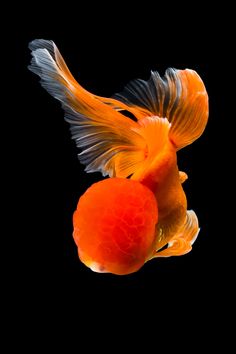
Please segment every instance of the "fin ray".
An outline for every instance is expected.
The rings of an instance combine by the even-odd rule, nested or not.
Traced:
[[[78,156],[81,162],[86,165],[86,172],[100,171],[105,175],[113,176],[115,174],[114,155],[122,152],[122,154],[136,151],[138,155],[145,149],[146,143],[144,138],[138,132],[139,124],[126,117],[103,101],[103,99],[90,93],[81,87],[78,82],[74,79],[54,42],[40,39],[30,43],[29,47],[32,51],[32,60],[29,69],[41,77],[41,84],[49,93],[61,102],[65,113],[65,120],[70,124],[71,128],[72,137],[76,142],[77,146],[83,150]]]
[[[123,92],[115,94],[114,98],[128,106],[143,109],[147,115],[149,111],[153,115],[168,119],[172,125],[169,134],[171,140],[178,149],[182,148],[200,137],[204,130],[208,119],[208,96],[204,85],[199,75],[193,70],[178,70],[170,68],[166,70],[165,76],[161,78],[158,72],[152,72],[149,81],[137,80],[132,81],[124,88]]]
[[[198,218],[193,210],[188,210],[187,213],[186,219],[184,224],[182,228],[179,230],[178,234],[173,237],[168,243],[168,248],[165,249],[154,254],[150,259],[154,258],[165,257],[176,256],[180,256],[190,252],[192,248],[192,246],[196,239],[198,235],[200,230],[198,222]]]

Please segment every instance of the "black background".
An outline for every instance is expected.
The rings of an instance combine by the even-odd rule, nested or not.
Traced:
[[[215,320],[226,311],[220,293],[228,293],[227,262],[224,252],[225,222],[226,204],[222,202],[225,192],[222,183],[227,156],[223,153],[228,142],[225,124],[228,106],[228,98],[224,76],[228,68],[230,27],[225,24],[223,33],[221,23],[226,20],[229,13],[221,9],[212,16],[206,12],[203,6],[199,9],[146,9],[140,9],[139,15],[129,14],[121,7],[118,15],[114,9],[107,9],[108,13],[93,8],[91,17],[91,10],[77,11],[72,7],[58,16],[47,15],[43,9],[38,9],[38,18],[27,18],[25,26],[18,26],[14,40],[14,66],[18,95],[17,107],[20,114],[16,114],[13,122],[17,145],[15,152],[17,167],[15,174],[17,191],[16,216],[20,215],[20,235],[15,231],[13,237],[14,244],[11,259],[17,259],[17,266],[14,270],[15,287],[19,304],[25,304],[23,309],[33,309],[29,321],[34,321],[35,313],[43,317],[46,323],[49,316],[60,319],[64,314],[70,314],[77,323],[89,328],[99,326],[96,320],[104,318],[107,326],[119,317],[123,320],[123,327],[137,321],[137,328],[143,315],[148,321],[154,317],[158,323],[167,328],[176,327],[179,318],[185,321],[186,329],[190,319],[200,319],[202,325]],[[63,119],[63,112],[58,101],[52,98],[40,85],[36,76],[26,69],[31,59],[27,43],[36,38],[52,39],[57,45],[75,78],[90,92],[109,97],[115,92],[119,92],[128,81],[136,78],[149,79],[150,70],[158,70],[162,75],[167,67],[182,69],[189,68],[197,71],[204,81],[209,95],[210,105],[209,122],[202,137],[193,144],[178,153],[179,168],[187,173],[189,178],[184,185],[190,209],[194,209],[198,215],[201,231],[192,251],[186,256],[154,260],[147,263],[139,272],[126,276],[94,273],[79,261],[72,237],[72,216],[79,198],[92,183],[102,178],[100,174],[86,174],[77,159],[77,149],[71,139],[67,123]]]

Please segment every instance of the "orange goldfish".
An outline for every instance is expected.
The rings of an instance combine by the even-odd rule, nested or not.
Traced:
[[[156,72],[152,72],[149,81],[137,80],[131,81],[122,92],[110,98],[106,98],[94,95],[85,90],[73,77],[54,42],[46,40],[39,39],[31,42],[29,46],[32,51],[32,60],[29,69],[41,77],[41,84],[50,94],[60,101],[65,112],[65,119],[70,125],[72,136],[81,151],[78,156],[81,163],[86,166],[85,171],[90,172],[100,171],[103,175],[111,177],[92,185],[80,199],[73,218],[74,230],[73,235],[81,261],[93,270],[99,272],[108,272],[121,275],[134,272],[141,268],[147,261],[157,257],[165,257],[183,255],[189,252],[199,233],[198,219],[194,211],[187,209],[187,200],[181,184],[187,179],[186,173],[179,171],[177,164],[177,151],[200,137],[204,130],[208,119],[208,96],[202,80],[194,70],[185,70],[167,69],[163,78]],[[124,114],[128,111],[135,117],[136,121],[131,119]]]

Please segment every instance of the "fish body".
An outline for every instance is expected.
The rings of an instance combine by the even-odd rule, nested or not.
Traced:
[[[158,203],[158,209],[159,221],[156,230],[156,251],[164,246],[176,233],[181,225],[183,225],[186,216],[187,208],[187,200],[181,182],[177,162],[176,150],[172,143],[167,139],[165,146],[149,168],[150,169],[145,170],[141,176],[139,176],[139,181],[150,189],[154,194]],[[163,229],[166,232],[163,234]]]
[[[84,195],[79,202],[74,218],[74,237],[79,250],[81,260],[93,270],[110,272],[116,274],[127,274],[137,270],[147,261],[156,257],[168,257],[174,255],[182,255],[190,251],[199,231],[197,215],[191,210],[187,210],[187,201],[182,185],[188,175],[178,170],[177,159],[177,151],[200,137],[204,130],[208,119],[208,96],[202,80],[194,70],[184,70],[168,69],[162,79],[157,72],[152,72],[149,81],[139,80],[131,81],[121,93],[116,94],[111,98],[96,96],[87,91],[74,79],[55,44],[51,41],[35,40],[30,45],[33,57],[29,69],[40,76],[42,85],[47,91],[62,103],[66,120],[70,125],[72,136],[80,150],[79,159],[86,167],[84,171],[91,172],[99,171],[110,178],[98,186],[92,186],[89,194]],[[151,237],[149,231],[144,231],[141,237],[138,231],[129,231],[128,223],[123,236],[116,236],[119,227],[114,227],[104,240],[101,224],[95,233],[90,230],[95,229],[95,210],[86,220],[91,229],[85,225],[82,215],[86,215],[90,204],[99,205],[102,210],[116,210],[115,198],[106,199],[94,192],[99,189],[115,195],[128,185],[124,184],[124,178],[132,188],[146,187],[142,191],[144,200],[150,191],[155,199],[157,209],[155,223]],[[104,254],[101,259],[101,245],[109,239],[113,240],[108,247],[111,254],[113,241],[118,239],[120,253],[116,250],[113,264],[106,261]],[[133,259],[139,259],[137,264],[124,265],[122,260],[126,249],[135,238],[140,239],[140,249],[129,251]],[[118,221],[114,213],[110,213],[112,226],[124,221]],[[143,254],[141,250],[146,240],[152,240]],[[81,247],[80,240],[84,239],[84,230],[88,231],[86,242]],[[129,206],[129,200],[123,198],[123,210]],[[132,120],[125,115],[126,110],[135,117],[136,121]],[[135,220],[135,211],[130,209],[130,220]],[[94,195],[95,200],[91,199],[89,204],[84,201]],[[141,251],[142,257],[135,256]],[[162,250],[163,246],[168,247]]]

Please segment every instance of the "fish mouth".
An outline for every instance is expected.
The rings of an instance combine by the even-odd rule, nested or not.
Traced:
[[[93,271],[97,273],[109,273],[103,265],[93,260],[89,257],[78,247],[78,253],[79,257],[82,262],[83,263],[89,268]]]
[[[88,265],[91,270],[98,273],[109,273],[105,268],[105,267],[96,262],[92,262]]]

